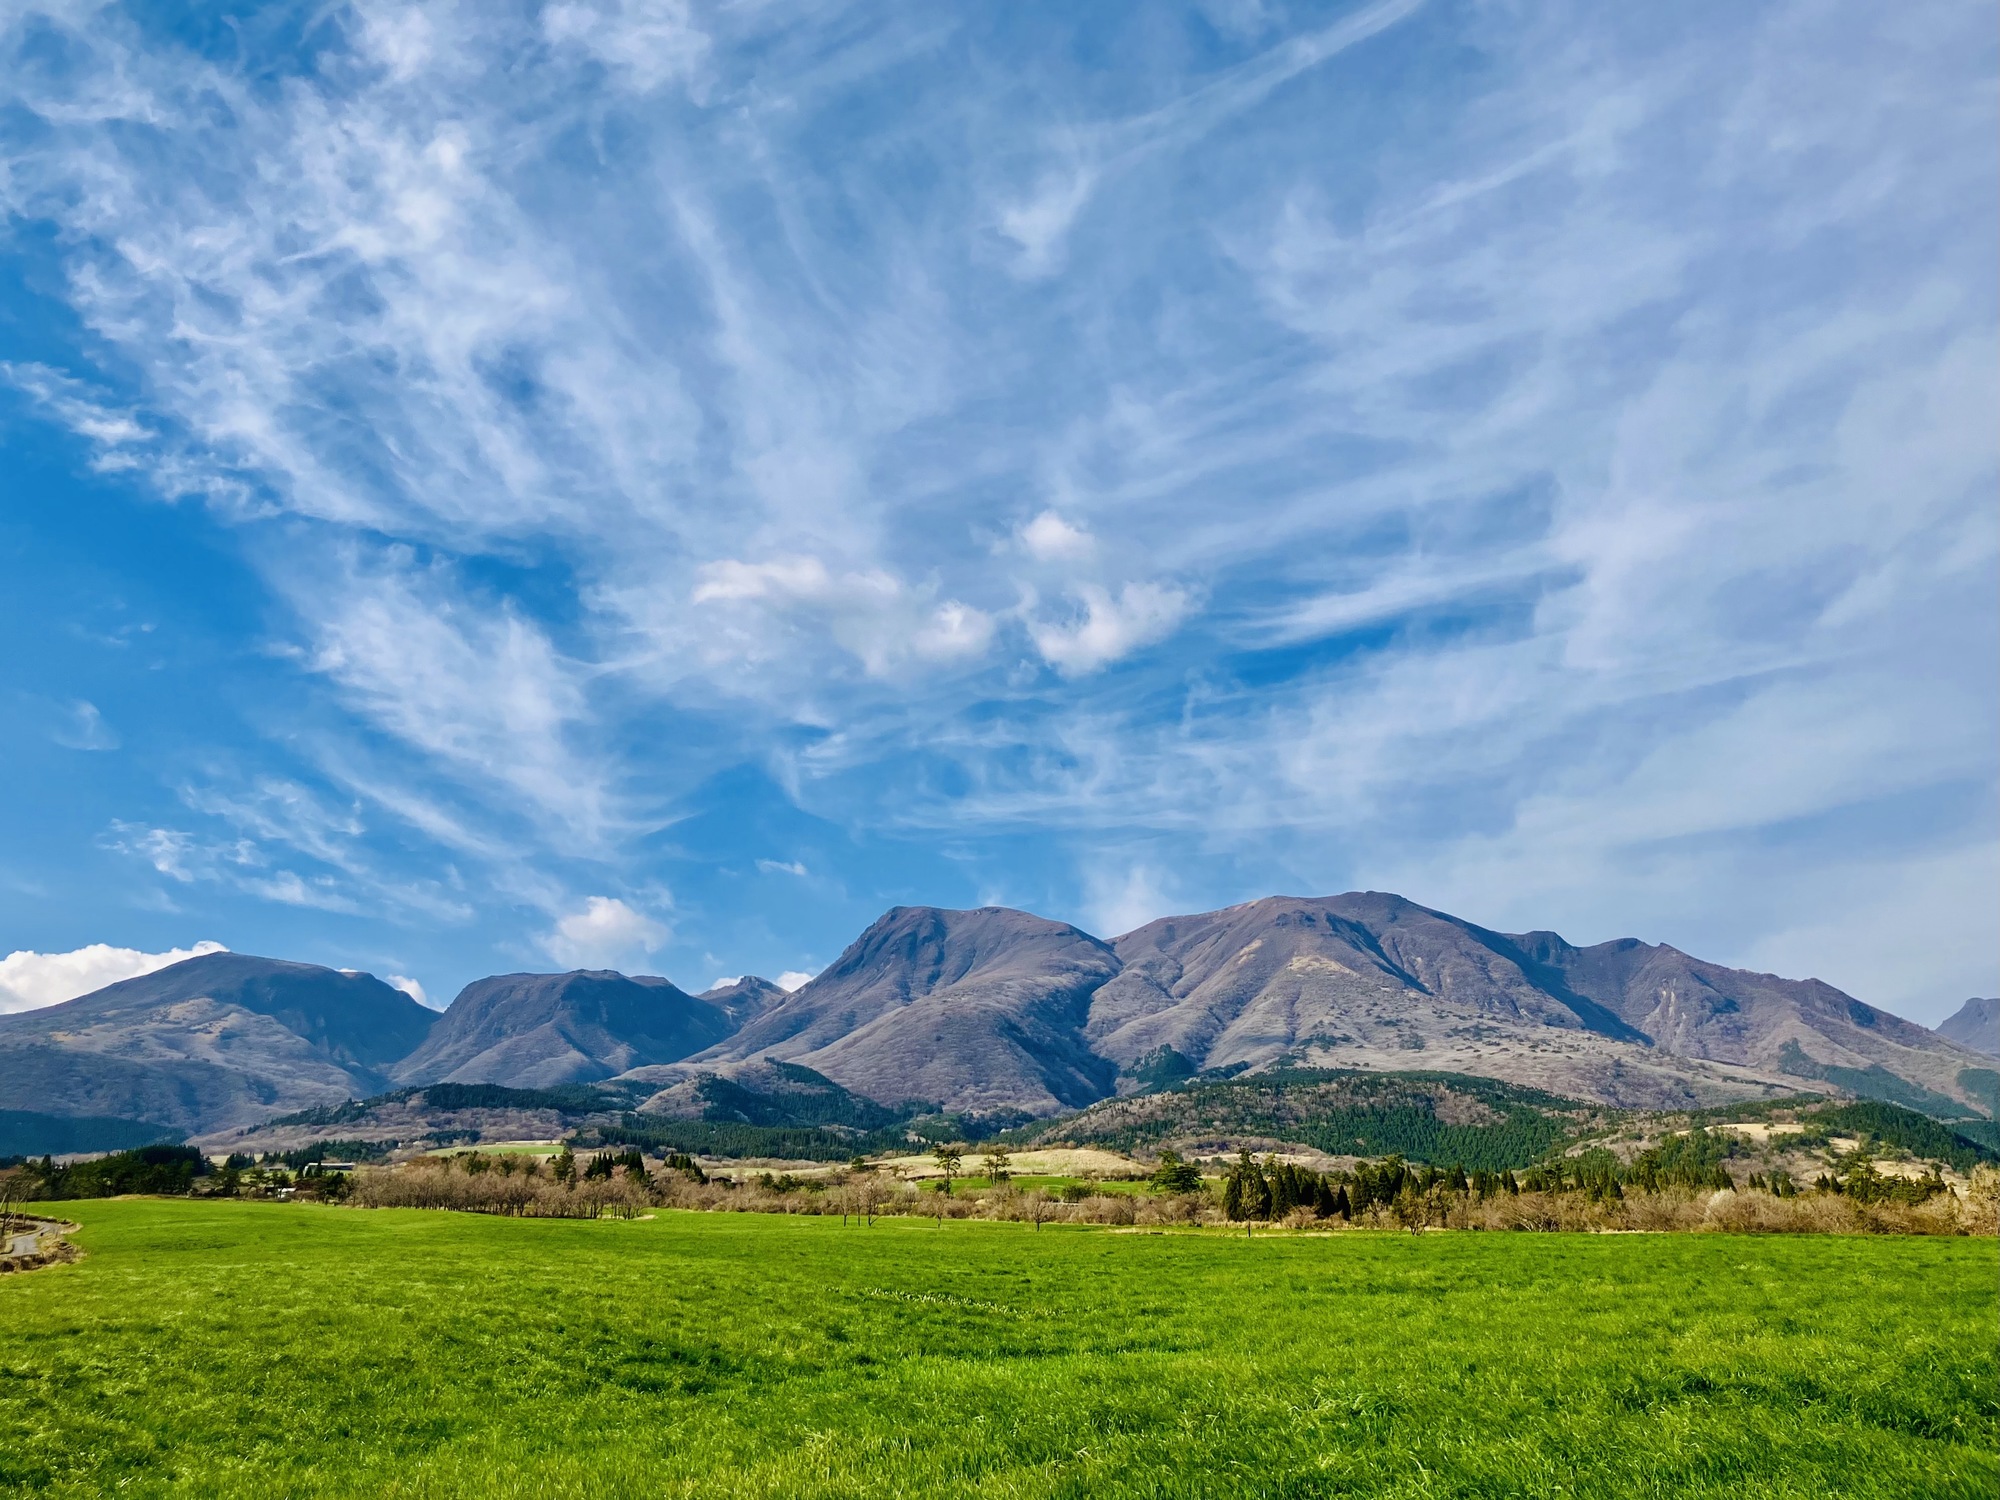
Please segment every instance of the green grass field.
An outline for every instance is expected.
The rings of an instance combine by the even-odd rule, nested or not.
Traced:
[[[2000,1490],[1995,1338],[2000,1259],[1992,1240],[1682,1236],[1141,1234],[975,1222],[882,1221],[870,1230],[826,1218],[672,1213],[636,1222],[541,1221],[220,1201],[112,1200],[74,1204],[85,1260],[0,1281],[0,1494],[246,1496],[1604,1496],[1991,1497]]]

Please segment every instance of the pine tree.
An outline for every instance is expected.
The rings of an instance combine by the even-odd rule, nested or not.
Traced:
[[[941,1190],[944,1196],[949,1197],[953,1178],[960,1172],[962,1161],[962,1153],[959,1147],[953,1144],[940,1144],[934,1149],[933,1158],[942,1175],[943,1180]]]
[[[1152,1177],[1153,1185],[1161,1192],[1172,1194],[1194,1193],[1201,1191],[1201,1177],[1199,1168],[1183,1160],[1176,1152],[1169,1149],[1161,1152],[1158,1166]]]

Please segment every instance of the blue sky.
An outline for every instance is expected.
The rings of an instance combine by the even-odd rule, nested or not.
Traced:
[[[30,968],[95,943],[155,954],[203,942],[413,978],[437,1002],[492,971],[604,963],[704,986],[720,975],[812,973],[889,904],[1015,904],[1102,931],[1272,893],[1384,888],[1496,927],[1664,941],[1716,960],[1828,981],[1925,1021],[1997,986],[1996,647],[1996,54],[1988,4],[972,4],[965,6],[615,3],[139,7],[21,3],[0,7],[0,948]]]

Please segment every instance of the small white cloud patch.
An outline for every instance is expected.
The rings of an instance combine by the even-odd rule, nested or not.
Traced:
[[[789,556],[755,563],[726,559],[705,565],[691,602],[721,610],[730,623],[724,633],[711,639],[709,649],[723,656],[762,662],[794,652],[801,627],[823,634],[862,663],[869,675],[881,677],[916,663],[940,664],[977,657],[987,649],[995,630],[991,615],[957,599],[936,600],[931,588],[912,586],[882,569],[836,573],[816,556]]]
[[[760,858],[755,862],[759,871],[766,874],[788,874],[802,878],[807,876],[809,872],[802,862],[796,861],[787,862]]]
[[[1143,647],[1167,638],[1189,610],[1190,601],[1185,591],[1152,583],[1127,583],[1115,599],[1101,585],[1084,585],[1075,592],[1084,612],[1081,619],[1059,624],[1039,623],[1029,625],[1031,638],[1044,658],[1066,677],[1089,674]]]
[[[778,976],[775,982],[779,987],[789,993],[798,990],[813,979],[814,975],[801,971],[785,971]]]
[[[88,751],[116,750],[121,744],[119,736],[105,723],[98,707],[85,700],[77,700],[64,706],[51,736],[56,743],[66,748]]]
[[[89,993],[114,983],[147,974],[190,958],[226,950],[223,944],[205,940],[185,949],[178,948],[152,953],[98,943],[67,952],[49,953],[19,950],[0,960],[0,1013],[13,1013],[46,1007]]]
[[[431,1004],[423,985],[416,979],[408,976],[391,974],[385,978],[387,983],[408,995],[418,1003],[432,1009],[441,1009]]]
[[[613,968],[656,950],[671,935],[668,928],[637,911],[618,898],[594,896],[587,899],[582,909],[557,918],[554,929],[540,938],[541,947],[557,962],[573,968]]]
[[[1095,549],[1095,539],[1089,531],[1068,521],[1052,510],[1046,510],[1020,529],[1019,536],[1022,545],[1035,559],[1046,562],[1077,559],[1089,556]]]

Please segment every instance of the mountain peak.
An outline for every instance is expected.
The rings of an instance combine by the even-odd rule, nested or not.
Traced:
[[[52,1101],[73,1114],[143,1121],[185,1128],[210,1128],[373,1093],[386,1082],[386,1069],[423,1041],[436,1015],[372,975],[221,951],[197,956],[51,1007],[0,1017],[0,1074],[8,1084],[0,1105],[46,1109]]]
[[[662,977],[625,975],[612,970],[579,970],[556,974],[520,973],[489,977],[467,985],[437,1022],[426,1041],[395,1069],[401,1083],[461,1082],[539,1088],[608,1078],[636,1067],[676,1061],[726,1036],[735,1027],[725,1007],[695,999]]]
[[[1108,1093],[1112,1070],[1085,1045],[1080,1032],[1091,993],[1120,967],[1111,946],[1073,926],[1002,906],[961,910],[901,905],[884,913],[826,970],[702,1058],[723,1062],[765,1057],[803,1063],[848,1088],[884,1102],[923,1099],[959,1109],[1020,1108],[1048,1112]]]

